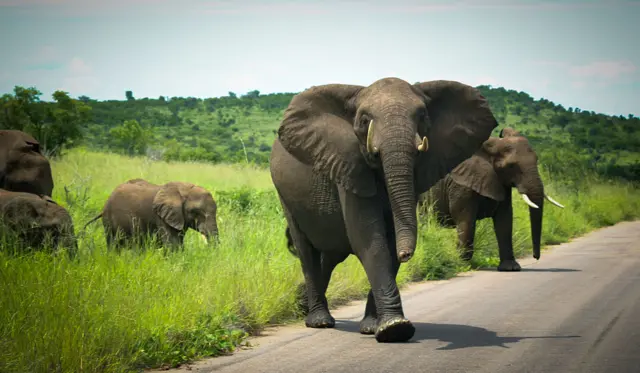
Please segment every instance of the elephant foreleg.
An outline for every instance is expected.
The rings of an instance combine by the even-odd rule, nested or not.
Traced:
[[[457,224],[458,243],[458,247],[461,252],[461,258],[466,261],[470,261],[472,259],[474,252],[474,244],[476,225],[476,221],[475,216],[469,216]]]
[[[370,288],[368,295],[363,319],[360,322],[360,333],[368,335],[375,334],[378,323],[378,318],[376,305],[374,295]],[[397,275],[400,265],[399,261],[395,261],[394,268],[394,279]]]
[[[460,256],[463,260],[468,261],[472,259],[474,252],[474,244],[478,207],[477,202],[471,200],[467,199],[460,199],[452,200],[450,208],[452,212],[452,219],[456,224],[456,228],[458,239],[457,247],[460,252]]]
[[[359,197],[341,190],[340,196],[347,232],[351,247],[363,266],[370,284],[374,302],[369,304],[371,308],[375,304],[377,323],[375,334],[377,342],[403,342],[409,340],[415,334],[415,328],[408,319],[404,317],[400,295],[396,281],[396,272],[395,268],[399,265],[396,253],[391,251],[388,244],[386,227],[381,208],[376,202],[376,197],[369,199]]]
[[[375,334],[378,322],[377,317],[378,319],[374,294],[370,288],[367,299],[364,316],[360,323],[360,333],[368,335]],[[396,248],[395,232],[393,224],[393,216],[386,216],[386,223],[387,241],[390,252],[395,254]],[[396,279],[400,264],[397,260],[393,262],[393,275]]]
[[[520,271],[521,268],[519,264],[515,259],[512,242],[513,220],[513,214],[511,200],[511,192],[509,191],[505,200],[499,204],[498,208],[493,218],[493,222],[494,230],[498,244],[499,250],[500,263],[498,267],[498,271]]]

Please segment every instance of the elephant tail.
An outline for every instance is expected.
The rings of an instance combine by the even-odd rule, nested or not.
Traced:
[[[299,257],[298,253],[294,245],[293,246],[293,241],[290,232],[290,228],[287,226],[285,230],[285,235],[287,239],[287,247],[290,253],[295,256],[298,257]]]
[[[82,230],[84,231],[87,227],[89,225],[99,219],[102,218],[103,214],[102,211],[100,214],[90,220],[83,226]]]

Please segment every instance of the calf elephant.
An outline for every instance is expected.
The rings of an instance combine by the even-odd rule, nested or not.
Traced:
[[[16,192],[0,189],[0,221],[2,233],[10,233],[5,238],[17,238],[23,244],[29,247],[39,249],[51,248],[55,250],[61,248],[66,248],[70,258],[74,257],[78,248],[72,220],[67,210],[59,205],[48,196],[22,192]]]
[[[490,135],[497,123],[484,97],[473,87],[452,81],[434,81],[412,84],[397,78],[384,78],[368,86],[333,84],[312,87],[294,96],[284,114],[271,154],[270,170],[287,222],[287,235],[300,258],[306,286],[308,310],[305,322],[308,328],[333,328],[336,322],[329,312],[325,294],[333,269],[351,254],[355,254],[362,264],[371,285],[364,316],[360,324],[360,333],[373,334],[378,342],[393,342],[410,340],[416,329],[404,315],[396,277],[401,262],[407,262],[413,255],[417,240],[416,194],[424,192],[461,162],[472,155]]]
[[[46,157],[41,153],[39,142],[30,135],[24,132],[16,130],[0,130],[0,188],[11,191],[23,192],[41,195],[52,196],[52,191],[54,187],[51,168],[50,164]]]
[[[499,138],[493,137],[487,140],[474,155],[456,167],[451,173],[434,185],[432,189],[420,196],[420,205],[432,205],[439,223],[446,227],[457,227],[458,235],[458,246],[463,250],[461,256],[465,260],[470,260],[473,256],[476,221],[487,218],[492,218],[499,249],[500,262],[498,271],[519,271],[521,268],[514,256],[512,241],[512,213],[511,188],[515,187],[529,208],[533,249],[533,256],[539,260],[542,224],[543,203],[545,199],[559,207],[564,207],[544,192],[544,185],[538,172],[537,156],[526,138],[513,129],[506,127],[500,133]]]
[[[218,239],[218,230],[216,218],[217,206],[211,194],[202,187],[190,183],[180,182],[170,182],[163,185],[152,184],[142,179],[132,179],[116,187],[108,199],[101,213],[85,224],[85,228],[90,224],[98,219],[102,218],[106,238],[108,246],[119,248],[132,239],[156,236],[166,245],[175,248],[182,246],[186,231],[190,228],[199,231],[207,241],[211,238]]]

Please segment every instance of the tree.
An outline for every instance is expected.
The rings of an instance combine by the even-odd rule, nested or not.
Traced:
[[[111,137],[110,141],[112,147],[122,151],[131,156],[136,155],[144,154],[148,145],[152,138],[152,130],[148,127],[141,126],[137,120],[126,120],[122,125],[112,128],[109,132]]]
[[[251,99],[255,99],[259,98],[260,94],[260,91],[258,90],[252,90],[254,91],[250,91],[243,96],[243,98]]]
[[[127,101],[132,101],[136,99],[134,97],[132,91],[128,90],[125,93]]]
[[[76,141],[82,138],[82,132],[81,127],[87,124],[92,117],[91,107],[79,100],[72,99],[65,91],[56,91],[52,94],[55,103],[40,102],[41,92],[33,87],[27,88],[15,86],[13,95],[9,94],[3,95],[0,101],[0,127],[3,128],[20,130],[28,133],[35,137],[41,144],[43,149],[51,155],[57,155],[65,148],[71,146]]]

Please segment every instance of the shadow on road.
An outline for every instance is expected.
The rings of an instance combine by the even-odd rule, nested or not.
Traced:
[[[439,324],[415,322],[414,325],[416,329],[415,335],[408,343],[413,343],[424,340],[435,340],[448,343],[448,345],[437,348],[437,350],[453,350],[474,347],[496,347],[509,348],[505,343],[516,343],[526,339],[554,339],[581,338],[578,336],[498,336],[496,332],[480,327],[466,325],[452,324]],[[348,320],[336,320],[336,329],[348,332],[359,333],[359,322]]]
[[[579,269],[563,268],[538,268],[522,267],[520,272],[545,272],[552,273],[575,272],[580,272],[583,271]],[[480,267],[478,268],[474,268],[474,270],[479,271],[483,271],[498,272],[495,267]],[[510,273],[509,271],[504,273]]]

